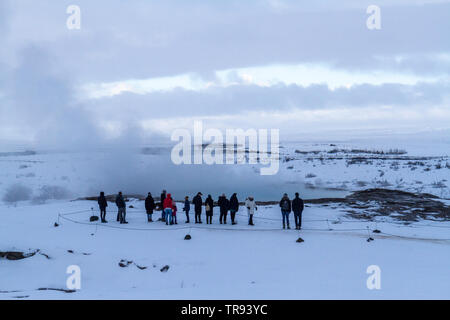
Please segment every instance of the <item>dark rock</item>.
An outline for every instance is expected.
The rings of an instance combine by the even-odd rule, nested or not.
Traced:
[[[55,222],[54,225],[54,227],[58,227],[59,225],[59,224]]]
[[[0,250],[0,258],[5,258],[8,260],[19,260],[31,257],[35,255],[37,251],[26,254],[22,252],[17,252],[13,251],[1,252]]]
[[[135,264],[137,268],[141,269],[139,270],[144,270],[148,268],[145,266],[141,266],[137,264]]]
[[[184,238],[184,240],[191,240],[191,235],[187,234]]]
[[[169,265],[165,265],[164,267],[159,270],[162,272],[167,272],[169,269]]]
[[[381,231],[377,229],[376,229],[371,232],[375,233],[381,233]]]
[[[129,267],[128,266],[133,263],[133,261],[129,261],[122,259],[121,261],[120,259],[119,266],[123,268],[125,267]]]
[[[48,259],[50,259],[50,255],[49,257],[47,254],[40,252],[38,253],[41,255],[42,255]]]
[[[301,243],[305,241],[300,237],[296,240],[297,243]]]
[[[49,290],[54,291],[58,291],[68,293],[73,293],[77,291],[75,290],[64,289],[58,288],[39,288],[36,290],[41,291],[47,291]]]
[[[438,197],[425,193],[413,193],[397,190],[374,188],[355,192],[344,198],[329,198],[309,200],[305,200],[305,203],[319,204],[330,203],[338,203],[347,207],[348,216],[352,218],[372,221],[375,217],[382,216],[389,216],[398,221],[411,222],[423,220],[434,220],[439,219],[445,221],[450,221],[450,207],[441,202]]]

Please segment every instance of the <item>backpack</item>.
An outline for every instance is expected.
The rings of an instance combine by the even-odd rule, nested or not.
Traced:
[[[283,200],[282,207],[283,210],[285,211],[289,211],[289,201],[287,200]]]

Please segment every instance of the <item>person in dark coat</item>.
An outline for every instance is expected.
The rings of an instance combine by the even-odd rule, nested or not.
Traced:
[[[206,219],[207,224],[212,224],[212,220],[213,212],[214,202],[210,194],[207,198],[205,201],[205,205]]]
[[[163,190],[160,197],[161,203],[160,202],[160,206],[162,213],[161,211],[161,216],[160,220],[163,222],[165,222],[165,212],[163,206],[164,201],[166,198],[166,190]]]
[[[122,195],[122,191],[121,193],[120,191],[116,197],[115,202],[118,208],[118,212],[119,220],[121,224],[125,224],[129,223],[126,220],[126,206],[125,201]]]
[[[285,229],[286,227],[286,223],[287,221],[287,229],[290,229],[289,216],[289,215],[292,210],[291,202],[286,193],[285,193],[280,201],[279,205],[281,209],[283,222],[283,229]]]
[[[200,192],[198,192],[196,196],[193,199],[192,203],[194,204],[195,218],[195,223],[202,223],[201,218],[202,207],[203,203],[202,198],[201,199],[202,193]]]
[[[304,202],[299,196],[299,192],[295,193],[295,197],[292,201],[292,210],[294,213],[294,214],[296,229],[299,230],[301,229],[302,219],[302,213],[304,209]]]
[[[189,197],[187,196],[186,195],[183,209],[184,212],[185,210],[186,218],[186,223],[189,223],[190,222],[189,218],[190,204]]]
[[[101,221],[103,223],[107,223],[106,218],[106,208],[108,205],[105,196],[104,192],[100,192],[100,195],[98,199],[98,203],[100,211]]]
[[[222,220],[224,224],[226,224],[228,209],[229,211],[229,201],[226,197],[225,194],[222,194],[218,199],[218,205],[220,209],[220,216],[219,221],[220,219],[220,224],[222,224]]]
[[[238,212],[239,208],[239,202],[237,198],[237,194],[236,193],[232,193],[234,194],[230,197],[229,203],[229,207],[232,224],[233,225],[237,224],[236,223],[235,220],[236,212]]]
[[[145,200],[145,207],[147,215],[148,221],[149,222],[153,222],[152,217],[153,211],[155,208],[155,203],[151,193],[149,192],[147,197]]]

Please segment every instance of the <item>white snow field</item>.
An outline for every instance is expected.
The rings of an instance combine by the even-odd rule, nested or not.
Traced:
[[[178,226],[166,226],[159,222],[147,223],[142,201],[130,199],[128,213],[129,225],[120,225],[115,221],[116,207],[110,202],[108,209],[108,225],[89,221],[92,207],[97,212],[97,204],[92,201],[70,201],[79,197],[98,195],[100,190],[112,195],[121,189],[125,194],[153,192],[156,198],[163,187],[173,193],[176,201],[200,191],[217,199],[218,192],[237,192],[241,202],[250,193],[258,200],[278,200],[284,192],[300,191],[303,198],[342,197],[352,191],[373,188],[385,188],[433,194],[449,206],[450,161],[448,157],[448,142],[443,139],[429,143],[409,138],[399,142],[383,141],[367,142],[285,143],[280,151],[281,160],[279,173],[273,177],[262,177],[250,166],[217,166],[209,168],[177,167],[168,165],[170,153],[168,147],[155,149],[84,152],[24,152],[20,150],[0,150],[0,252],[17,251],[37,254],[21,260],[10,260],[0,257],[0,299],[318,299],[450,299],[450,221],[434,219],[431,211],[429,219],[408,223],[395,220],[395,212],[388,217],[376,217],[376,223],[348,217],[348,212],[358,210],[340,205],[308,205],[304,213],[303,231],[281,230],[281,215],[277,206],[260,207],[255,218],[256,226],[250,228],[246,223],[246,212],[241,208],[238,225],[219,225],[217,208],[212,225],[187,225],[179,204]],[[74,292],[56,291],[66,289],[67,269],[71,264],[81,267],[81,289]],[[366,283],[368,276],[366,269],[375,264],[381,269],[381,289],[368,290]],[[125,267],[119,267],[120,260],[134,261]],[[166,264],[169,268],[166,273],[160,271]],[[189,232],[192,240],[183,240]],[[304,238],[304,242],[296,243],[298,237]],[[383,233],[373,233],[377,229]]]
[[[121,225],[115,221],[116,207],[109,202],[107,217],[108,223],[89,222],[92,207],[97,214],[97,207],[95,201],[50,201],[41,205],[32,205],[22,201],[15,206],[0,204],[0,251],[40,252],[21,260],[0,259],[0,299],[399,299],[450,299],[450,223],[441,221],[421,221],[405,225],[388,218],[374,222],[349,220],[339,208],[332,206],[308,205],[304,212],[303,230],[282,230],[280,209],[275,206],[260,207],[256,214],[254,227],[247,226],[245,208],[240,209],[237,225],[219,225],[217,208],[211,225],[185,224],[184,213],[179,209],[178,225],[168,226],[160,222],[147,223],[143,201],[131,199],[127,204],[135,207],[127,209],[128,225]],[[81,269],[81,289],[70,293],[52,290],[36,290],[40,288],[66,289],[67,267],[75,264]],[[381,289],[368,290],[366,283],[368,276],[366,269],[372,265],[378,265],[381,271]],[[125,267],[119,267],[120,260],[134,261]],[[169,268],[166,273],[160,271],[166,264]],[[183,240],[188,233],[192,236],[192,240]],[[298,237],[305,240],[301,243],[296,242]],[[372,233],[377,228],[383,233]],[[367,242],[369,236],[375,240]]]

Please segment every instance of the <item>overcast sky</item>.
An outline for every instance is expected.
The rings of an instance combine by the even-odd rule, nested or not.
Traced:
[[[0,142],[27,142],[52,145],[84,145],[98,141],[115,141],[131,135],[142,138],[143,143],[163,141],[176,127],[192,128],[193,120],[203,119],[206,127],[229,128],[278,128],[282,138],[306,139],[312,136],[334,139],[341,133],[359,135],[361,131],[415,132],[450,128],[450,1],[400,0],[303,1],[273,0],[226,1],[72,0],[0,0]],[[68,5],[77,4],[81,10],[81,30],[69,30],[66,25]],[[378,5],[381,10],[381,30],[369,30],[366,25],[368,5]]]

